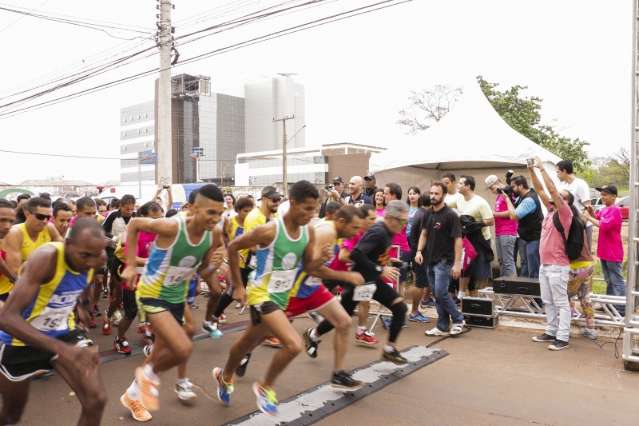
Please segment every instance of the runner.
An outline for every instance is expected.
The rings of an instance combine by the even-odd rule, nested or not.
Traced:
[[[28,200],[24,206],[24,210],[26,217],[25,222],[12,227],[4,241],[4,249],[6,253],[6,263],[12,276],[17,276],[19,270],[21,266],[27,259],[31,253],[41,246],[52,241],[62,241],[62,238],[53,224],[49,222],[52,216],[52,210],[50,201],[39,197],[33,197]]]
[[[135,218],[128,224],[127,247],[136,247],[140,231],[155,233],[157,237],[136,291],[141,320],[150,322],[155,336],[153,349],[143,365],[136,369],[134,381],[120,398],[121,404],[130,410],[134,420],[147,421],[151,419],[150,411],[159,410],[159,373],[186,362],[192,350],[192,343],[182,325],[185,314],[185,301],[190,279],[199,270],[204,278],[208,279],[219,267],[225,255],[221,233],[213,232],[223,213],[223,194],[217,186],[210,184],[200,188],[187,218],[180,215],[167,219]],[[132,286],[137,276],[135,251],[127,251],[127,266],[121,276]]]
[[[383,349],[382,358],[397,364],[404,364],[408,361],[400,354],[396,347],[396,342],[406,319],[407,307],[402,298],[394,289],[383,281],[396,281],[399,277],[399,272],[396,268],[389,266],[382,266],[378,264],[380,257],[387,256],[393,236],[401,231],[407,222],[408,208],[406,204],[395,199],[388,204],[384,218],[371,227],[351,253],[350,257],[353,263],[353,270],[361,273],[369,284],[357,290],[349,285],[342,294],[341,303],[348,314],[352,315],[359,301],[376,300],[392,312],[392,319],[389,329],[389,335],[387,343]],[[320,336],[330,331],[334,326],[328,321],[324,320],[308,334],[309,338],[306,343],[307,353],[317,352]],[[365,290],[370,290],[373,294],[363,294]]]
[[[79,296],[87,291],[91,270],[104,262],[106,242],[102,231],[97,222],[82,218],[73,226],[67,241],[47,244],[35,250],[24,266],[16,285],[0,313],[0,355],[0,389],[3,399],[0,424],[17,424],[20,420],[27,401],[31,379],[54,370],[68,383],[80,401],[82,408],[78,425],[95,425],[100,424],[107,397],[98,366],[99,362],[98,353],[86,349],[87,341],[82,332],[76,328],[73,312]]]
[[[122,302],[120,273],[123,266],[122,262],[115,256],[115,250],[117,243],[123,239],[126,231],[127,226],[135,211],[136,200],[134,196],[128,194],[123,196],[119,203],[119,209],[111,212],[102,225],[107,237],[111,239],[111,244],[107,247],[108,267],[110,278],[109,282],[110,302],[104,318],[102,330],[102,335],[111,335],[112,331],[111,328],[112,318],[114,314],[119,308]]]
[[[73,214],[70,206],[63,201],[60,201],[53,204],[53,218],[52,222],[58,232],[62,236],[66,236],[68,231]]]
[[[322,278],[330,276],[330,270],[322,265],[324,258],[315,258],[315,243],[314,230],[307,225],[314,216],[318,206],[319,196],[318,190],[308,181],[300,181],[292,185],[289,194],[290,208],[283,218],[279,218],[231,242],[228,249],[231,272],[234,282],[241,283],[240,258],[239,250],[257,246],[257,268],[247,287],[247,298],[251,314],[251,324],[244,334],[232,347],[225,368],[213,368],[213,377],[217,384],[217,397],[225,405],[229,406],[233,385],[233,376],[243,357],[257,346],[267,335],[274,334],[284,345],[275,355],[263,381],[254,383],[253,388],[258,408],[266,414],[277,415],[278,403],[273,386],[278,376],[303,348],[303,343],[299,335],[289,322],[284,312],[302,261],[306,272]],[[235,299],[242,299],[244,291],[243,286],[237,285],[235,289]]]
[[[16,275],[11,272],[5,261],[6,253],[4,250],[4,240],[16,218],[15,211],[11,202],[4,199],[0,199],[0,301],[6,301],[16,279]]]
[[[241,197],[234,206],[237,214],[229,219],[225,219],[224,232],[224,238],[227,245],[232,241],[244,234],[244,226],[248,215],[254,208],[254,204],[253,200],[247,197]],[[228,306],[233,302],[233,286],[229,285],[218,301],[213,311],[209,312],[209,304],[207,307],[206,318],[204,322],[203,329],[213,337],[221,337],[222,333],[219,329],[219,320]],[[248,281],[248,276],[251,270],[244,265],[241,258],[242,285],[246,288]]]

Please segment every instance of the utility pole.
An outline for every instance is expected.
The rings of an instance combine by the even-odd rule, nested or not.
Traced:
[[[157,137],[157,168],[156,175],[158,184],[168,185],[173,183],[172,168],[172,145],[171,84],[171,66],[172,36],[173,29],[171,25],[171,13],[172,5],[170,0],[155,0],[159,2],[157,7],[161,13],[155,16],[159,18],[157,25],[158,30],[157,37],[160,54],[160,69],[157,93],[157,128],[158,132]]]
[[[286,125],[286,121],[294,119],[296,115],[292,114],[290,115],[286,115],[280,118],[273,118],[273,122],[282,122],[283,132],[283,137],[282,160],[282,170],[283,188],[284,196],[288,198],[288,183],[287,160],[287,142]]]

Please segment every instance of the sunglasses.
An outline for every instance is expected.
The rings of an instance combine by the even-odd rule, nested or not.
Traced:
[[[33,215],[35,216],[37,220],[42,221],[47,221],[51,219],[51,215],[41,214],[37,213]]]
[[[281,202],[281,198],[277,197],[278,198],[271,198],[271,201],[275,203],[279,203]]]

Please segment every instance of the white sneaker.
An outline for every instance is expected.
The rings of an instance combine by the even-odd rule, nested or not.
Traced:
[[[460,323],[454,323],[451,328],[450,333],[451,337],[452,336],[460,335],[463,332],[465,324],[464,320]]]
[[[193,384],[186,378],[184,381],[176,383],[175,390],[177,396],[180,401],[187,402],[197,398],[197,394],[193,391]]]
[[[436,327],[432,328],[432,329],[425,331],[425,335],[430,336],[446,336],[450,333],[441,330]]]
[[[598,334],[596,330],[595,329],[583,328],[582,329],[582,335],[587,338],[593,340],[597,340],[598,336]]]

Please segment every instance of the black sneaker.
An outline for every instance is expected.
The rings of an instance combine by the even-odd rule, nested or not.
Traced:
[[[407,364],[408,360],[400,354],[400,353],[397,349],[393,349],[393,351],[391,352],[383,351],[382,359],[385,360],[389,361],[395,364],[400,365]]]
[[[545,333],[540,335],[532,337],[532,341],[536,342],[540,342],[544,343],[553,342],[556,340],[555,336],[553,336],[549,335]]]
[[[311,339],[310,334],[312,330],[313,329],[308,329],[304,332],[303,336],[305,344],[306,350],[307,355],[312,358],[316,358],[317,357],[319,341],[316,342]]]
[[[249,353],[245,355],[245,356],[241,361],[235,372],[235,373],[238,377],[242,377],[245,375],[248,364],[251,357],[251,353]]]
[[[331,381],[331,386],[336,389],[343,390],[351,391],[355,391],[359,389],[363,386],[363,382],[353,379],[352,375],[343,370],[333,373]]]
[[[551,343],[548,347],[548,349],[554,351],[559,351],[565,349],[569,347],[569,343],[567,341],[563,341],[558,339]]]

